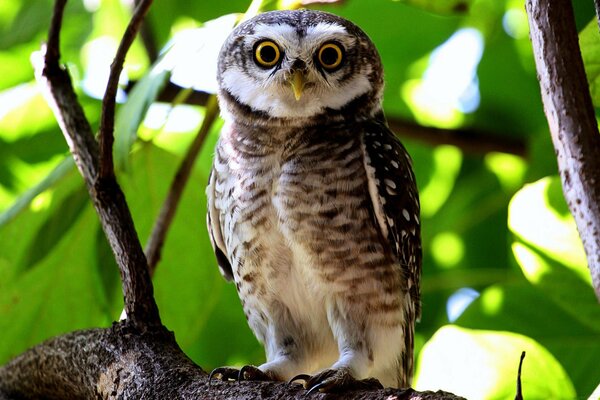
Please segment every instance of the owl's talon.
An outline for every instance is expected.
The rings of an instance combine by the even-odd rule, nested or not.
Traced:
[[[304,381],[306,384],[311,377],[311,376],[307,374],[299,374],[288,380],[288,384],[291,384],[295,382],[296,381]]]
[[[383,389],[383,385],[375,378],[369,378],[361,380],[354,378],[347,369],[328,369],[330,370],[325,370],[305,380],[306,384],[305,386],[308,391],[307,395],[318,392],[332,393],[333,392],[341,392],[351,390],[374,390]]]
[[[239,374],[239,370],[235,368],[227,367],[220,367],[213,369],[209,375],[208,382],[210,386],[213,378],[214,377],[224,382],[228,381],[232,381],[237,379]]]
[[[244,365],[239,371],[237,378],[238,381],[246,380],[247,381],[269,381],[276,380],[271,376],[267,373],[264,372],[258,368],[252,365]]]

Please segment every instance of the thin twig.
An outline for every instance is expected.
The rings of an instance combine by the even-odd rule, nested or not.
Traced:
[[[140,36],[144,45],[147,55],[149,59],[150,63],[154,63],[157,59],[159,54],[155,36],[151,26],[147,17],[142,22],[140,29]],[[135,0],[135,4],[137,7],[142,0]]]
[[[135,9],[132,17],[125,31],[110,69],[110,73],[102,104],[102,114],[100,122],[99,134],[100,152],[100,178],[104,178],[114,176],[113,150],[114,134],[114,122],[116,95],[118,87],[119,78],[122,71],[126,55],[136,36],[144,17],[153,1],[151,0],[141,0]]]
[[[577,226],[586,254],[596,296],[600,301],[600,137],[579,46],[572,5],[570,0],[527,0],[526,7],[529,20],[530,32],[545,111],[557,158],[564,195]]]
[[[212,126],[218,115],[218,107],[215,95],[211,96],[207,102],[205,116],[200,128],[197,134],[189,148],[171,184],[167,197],[164,202],[149,239],[145,251],[151,276],[154,272],[157,264],[160,260],[161,252],[166,236],[169,227],[172,221],[182,194],[191,173],[195,161],[199,153]]]
[[[515,400],[523,400],[522,389],[522,384],[521,380],[522,368],[523,363],[526,353],[524,350],[521,354],[520,359],[518,370],[517,383],[517,387],[516,391]]]
[[[60,56],[60,30],[62,25],[62,21],[67,0],[56,0],[55,7],[52,17],[48,35],[46,58],[45,67],[50,68],[54,66],[58,67]]]

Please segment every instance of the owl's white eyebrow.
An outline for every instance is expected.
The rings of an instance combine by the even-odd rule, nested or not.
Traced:
[[[322,22],[308,28],[306,32],[306,37],[321,37],[319,38],[330,36],[342,34],[343,35],[347,35],[348,33],[346,29],[342,26],[337,24],[327,23]]]
[[[254,29],[254,34],[253,32],[252,38],[258,38],[267,37],[279,43],[284,42],[292,42],[297,40],[297,35],[296,28],[290,25],[286,24],[267,25],[265,24],[257,24]]]

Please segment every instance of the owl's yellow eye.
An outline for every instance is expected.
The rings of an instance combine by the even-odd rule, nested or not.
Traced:
[[[333,70],[340,66],[342,62],[344,56],[343,51],[341,47],[335,43],[325,43],[319,50],[317,55],[318,60],[322,67],[328,70]]]
[[[279,48],[273,41],[266,40],[261,42],[255,47],[254,54],[255,62],[259,65],[266,68],[272,67],[277,64],[280,59],[281,55]]]

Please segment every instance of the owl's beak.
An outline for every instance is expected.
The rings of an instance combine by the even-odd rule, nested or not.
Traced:
[[[305,83],[305,79],[304,74],[301,70],[295,70],[292,74],[290,78],[290,82],[296,101],[299,101],[302,95]]]

